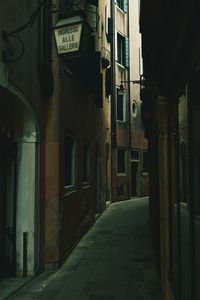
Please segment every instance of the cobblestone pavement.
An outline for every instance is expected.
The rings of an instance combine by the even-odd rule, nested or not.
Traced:
[[[148,227],[148,198],[140,198],[111,204],[108,209],[104,212],[91,229],[81,240],[61,268],[55,272],[45,272],[21,289],[14,295],[8,298],[18,300],[22,299],[27,300],[31,299],[80,300],[161,300],[159,281],[157,277],[156,270],[154,253]]]

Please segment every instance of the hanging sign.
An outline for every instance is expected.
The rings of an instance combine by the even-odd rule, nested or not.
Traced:
[[[88,50],[89,43],[92,31],[92,29],[88,24],[86,15],[81,11],[75,11],[70,12],[57,21],[53,28],[57,49],[58,54],[65,59],[74,59],[75,57],[79,57],[86,54]]]
[[[66,26],[55,28],[54,31],[57,46],[58,54],[64,54],[79,51],[80,47],[81,36],[82,30],[82,23],[80,23],[78,24],[66,25]]]

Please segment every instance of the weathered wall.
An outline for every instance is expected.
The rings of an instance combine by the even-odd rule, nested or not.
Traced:
[[[42,222],[40,218],[43,214],[43,206],[42,202],[43,192],[40,188],[40,177],[43,167],[43,161],[39,166],[39,159],[43,154],[40,139],[43,135],[42,123],[43,107],[43,102],[40,95],[40,85],[38,71],[39,37],[39,18],[38,17],[32,27],[28,27],[23,31],[19,35],[25,50],[20,59],[10,63],[5,60],[3,55],[1,56],[0,65],[0,85],[4,88],[0,90],[0,109],[8,109],[8,119],[11,111],[15,112],[15,116],[12,120],[12,126],[17,129],[16,134],[12,137],[17,146],[17,156],[16,191],[16,222],[14,232],[16,231],[16,275],[22,275],[23,271],[23,234],[27,233],[28,237],[27,250],[27,270],[28,274],[33,274],[42,263],[40,248],[44,241],[41,232]],[[7,1],[1,4],[0,17],[0,30],[8,33],[20,27],[28,22],[32,13],[36,9],[39,2],[34,3],[31,1],[20,1],[20,7],[18,1]],[[10,36],[7,41],[3,40],[1,34],[0,41],[0,50],[1,55],[5,49],[11,46],[14,54],[10,59],[15,59],[22,51],[22,46],[18,39]],[[13,179],[12,175],[7,182],[8,186]],[[11,216],[13,212],[8,208],[7,214]],[[1,128],[1,134],[3,129]]]

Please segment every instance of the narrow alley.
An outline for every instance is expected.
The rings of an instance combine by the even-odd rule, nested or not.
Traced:
[[[9,0],[0,2],[0,255],[0,300],[10,299],[83,300],[200,300],[200,98],[200,1],[126,0]]]
[[[140,198],[111,204],[77,245],[61,268],[54,273],[46,271],[19,291],[7,299],[14,300],[27,299],[85,300],[160,300],[160,291],[156,268],[154,253],[148,227],[148,198]]]

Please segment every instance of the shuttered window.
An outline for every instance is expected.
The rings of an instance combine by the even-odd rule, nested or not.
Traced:
[[[123,8],[124,4],[123,6],[124,2],[123,0],[118,0],[116,1],[119,8],[123,9]]]
[[[129,38],[127,37],[125,37],[124,42],[124,49],[125,47],[124,52],[124,66],[128,68],[129,66]]]
[[[127,13],[128,11],[128,0],[124,0],[123,3],[123,11]]]
[[[129,66],[129,38],[127,37],[122,36],[121,34],[117,33],[117,62],[122,65],[128,68]]]
[[[107,32],[106,34],[108,43],[111,43],[113,38],[113,20],[112,18],[108,18],[107,23]]]
[[[128,0],[117,0],[116,2],[119,8],[125,12],[129,11],[128,10]]]
[[[124,65],[125,49],[125,39],[121,34],[117,33],[117,62],[122,65]]]

